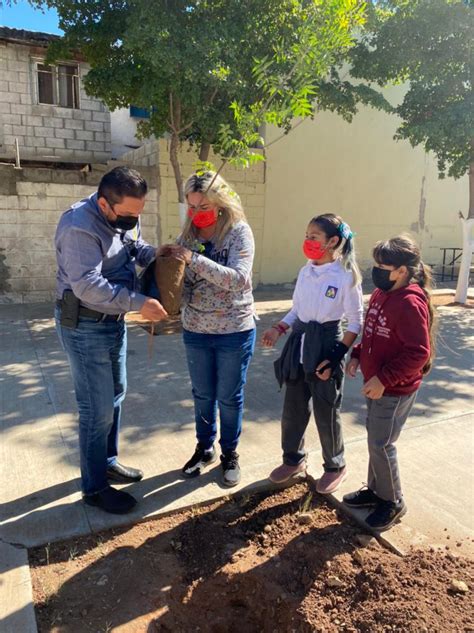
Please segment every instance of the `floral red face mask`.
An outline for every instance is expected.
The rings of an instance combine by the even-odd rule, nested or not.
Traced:
[[[211,226],[217,222],[216,216],[215,209],[212,209],[204,211],[198,211],[196,212],[192,209],[188,209],[188,215],[191,219],[193,224],[198,228],[206,228]]]
[[[305,256],[309,259],[314,260],[318,260],[322,258],[325,254],[327,249],[322,247],[321,242],[315,240],[305,239],[303,245],[303,251]]]

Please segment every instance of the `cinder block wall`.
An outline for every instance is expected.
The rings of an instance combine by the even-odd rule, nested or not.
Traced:
[[[158,179],[161,239],[163,243],[174,240],[180,232],[178,198],[173,169],[169,160],[169,142],[163,139],[148,142],[138,149],[126,153],[119,159],[140,170],[144,167],[154,170]],[[255,236],[256,250],[253,275],[254,287],[260,282],[265,201],[265,163],[258,163],[250,169],[237,169],[227,166],[221,171],[222,175],[240,196],[246,214]],[[198,159],[196,152],[183,145],[179,158],[184,179],[191,174]],[[221,159],[211,154],[209,160],[218,168],[221,163]]]
[[[79,63],[80,85],[80,109],[60,107],[55,105],[41,105],[36,103],[35,90],[35,79],[33,71],[33,58],[44,56],[45,49],[4,42],[0,42],[0,158],[11,158],[15,157],[15,138],[18,138],[21,159],[49,160],[53,159],[78,162],[104,162],[111,158],[111,132],[110,113],[101,101],[88,97],[83,88],[83,80],[88,70],[88,65]]]
[[[59,217],[72,203],[88,196],[94,192],[104,172],[114,165],[101,165],[89,172],[36,168],[17,170],[9,165],[0,165],[0,304],[53,301],[54,297],[56,266],[54,246],[54,236]],[[152,244],[157,244],[159,222],[154,173],[142,167],[141,171],[151,187],[142,217],[143,237]]]

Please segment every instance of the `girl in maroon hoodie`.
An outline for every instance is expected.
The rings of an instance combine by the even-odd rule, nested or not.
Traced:
[[[433,351],[432,338],[433,311],[429,295],[431,276],[429,269],[421,260],[419,247],[408,237],[400,236],[377,244],[372,252],[375,262],[372,272],[372,278],[376,288],[371,297],[365,320],[361,342],[353,348],[346,370],[349,376],[354,377],[359,365],[364,379],[363,393],[366,397],[368,410],[367,423],[369,459],[368,476],[368,486],[344,496],[343,500],[348,506],[373,509],[365,520],[372,529],[387,530],[406,513],[407,508],[402,495],[395,443],[410,412],[423,377],[430,369]]]

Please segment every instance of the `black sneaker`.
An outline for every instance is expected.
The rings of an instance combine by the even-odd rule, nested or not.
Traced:
[[[369,488],[365,487],[355,492],[349,493],[343,496],[343,501],[347,506],[352,507],[358,508],[375,507],[380,500],[380,498]]]
[[[108,488],[98,493],[91,495],[84,495],[83,500],[86,504],[97,507],[109,513],[116,514],[125,514],[131,511],[135,506],[137,502],[135,498],[127,492],[117,490],[109,486]]]
[[[407,507],[403,499],[398,502],[380,500],[374,510],[365,520],[368,525],[374,530],[383,531],[389,529],[405,515],[407,511]]]
[[[214,446],[209,449],[204,449],[198,442],[194,453],[190,460],[186,463],[182,469],[183,476],[187,478],[193,478],[199,476],[201,473],[203,468],[213,463],[217,460],[217,455]]]
[[[224,486],[228,487],[232,487],[236,485],[240,482],[241,476],[240,468],[238,460],[240,456],[234,451],[228,451],[221,456],[221,460],[223,472],[222,482]]]

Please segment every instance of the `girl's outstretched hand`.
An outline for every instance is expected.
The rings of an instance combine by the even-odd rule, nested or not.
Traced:
[[[364,385],[362,389],[362,394],[366,396],[371,399],[380,399],[383,395],[385,388],[377,376],[375,375],[367,381]]]
[[[264,347],[273,347],[277,341],[280,335],[277,329],[272,327],[266,330],[263,334],[261,340],[261,345]]]
[[[356,374],[359,367],[360,361],[356,358],[351,358],[346,365],[345,371],[347,375],[353,378],[354,378]]]

